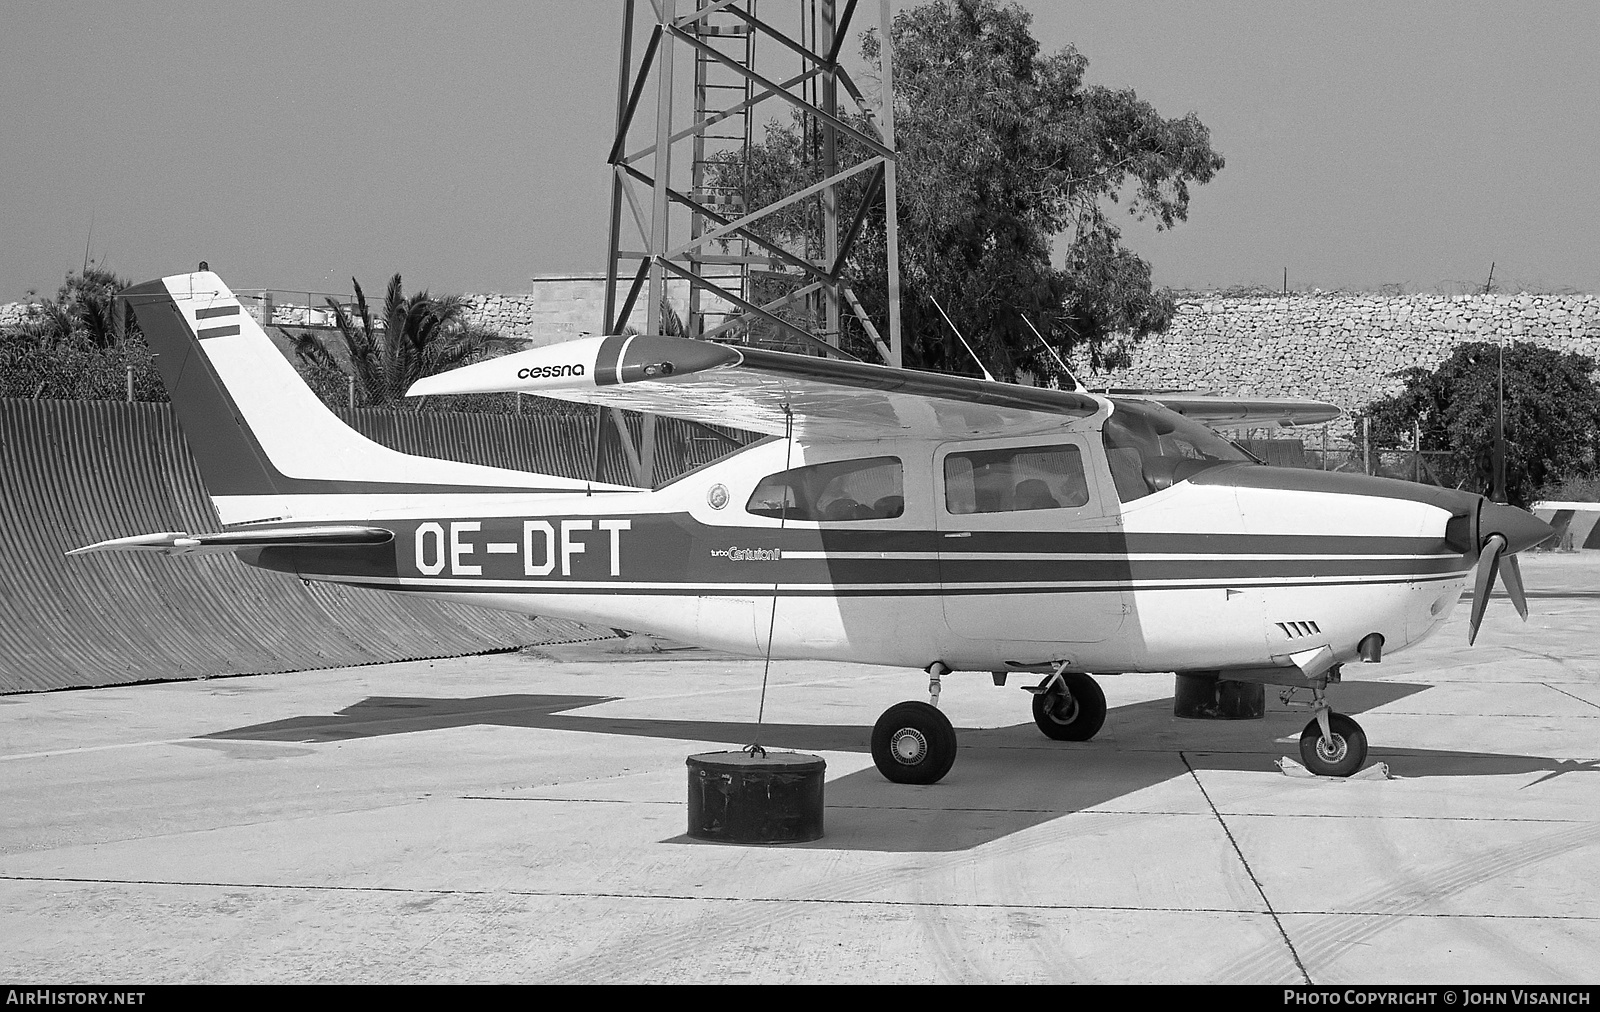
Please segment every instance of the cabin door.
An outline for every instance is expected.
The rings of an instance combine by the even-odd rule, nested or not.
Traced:
[[[1091,454],[1099,448],[1088,436],[1054,436],[946,443],[937,450],[935,461],[935,507],[944,611],[947,625],[956,635],[971,639],[1077,643],[1096,642],[1114,636],[1125,622],[1127,567],[1112,489],[1100,487]]]

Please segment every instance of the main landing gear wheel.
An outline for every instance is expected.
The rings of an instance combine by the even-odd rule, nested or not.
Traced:
[[[871,754],[878,769],[890,782],[923,785],[935,784],[946,775],[954,763],[957,746],[956,735],[948,718],[934,706],[919,700],[897,703],[885,711],[875,724],[871,740]]]
[[[1307,724],[1300,738],[1300,751],[1302,762],[1309,771],[1320,776],[1347,777],[1358,771],[1367,756],[1368,748],[1365,733],[1354,720],[1342,714],[1330,713],[1328,717],[1331,738],[1325,739],[1318,720],[1314,719]]]
[[[1089,741],[1103,726],[1107,711],[1106,700],[1102,689],[1090,675],[1077,672],[1063,672],[1059,682],[1047,691],[1036,692],[1033,697],[1033,717],[1040,730],[1049,738],[1060,741]]]

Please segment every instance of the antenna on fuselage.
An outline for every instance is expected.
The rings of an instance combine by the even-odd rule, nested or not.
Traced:
[[[933,296],[929,295],[929,300],[933,303],[969,354],[979,366],[986,380],[996,382],[995,378],[989,371],[948,315],[943,308]]]
[[[1075,392],[1087,392],[1087,389],[1067,365],[1053,346],[1046,340],[1025,314],[1018,313],[1039,341],[1057,362],[1062,371],[1073,384]]]

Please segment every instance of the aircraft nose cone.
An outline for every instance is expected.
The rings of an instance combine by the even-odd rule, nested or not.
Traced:
[[[1485,500],[1482,505],[1480,516],[1480,537],[1485,538],[1492,534],[1500,534],[1506,539],[1508,552],[1515,553],[1531,548],[1547,540],[1555,533],[1553,528],[1526,511],[1507,505]]]

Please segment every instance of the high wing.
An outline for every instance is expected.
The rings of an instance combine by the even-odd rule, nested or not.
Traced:
[[[250,529],[204,534],[190,534],[186,532],[160,532],[108,540],[66,552],[70,556],[101,552],[155,551],[168,555],[199,553],[216,554],[244,549],[277,546],[303,547],[383,544],[393,540],[395,533],[385,528],[344,525],[323,525]]]
[[[1331,403],[1310,400],[1237,398],[1183,393],[1151,393],[1145,397],[1173,411],[1210,426],[1226,425],[1231,426],[1276,425],[1288,426],[1314,424],[1332,420],[1341,414],[1340,409]]]
[[[514,391],[683,418],[775,435],[792,431],[796,437],[831,440],[869,440],[906,435],[953,438],[1055,431],[1101,412],[1105,401],[1092,395],[733,346],[677,337],[643,335],[586,338],[504,356],[418,380],[407,396]]]

